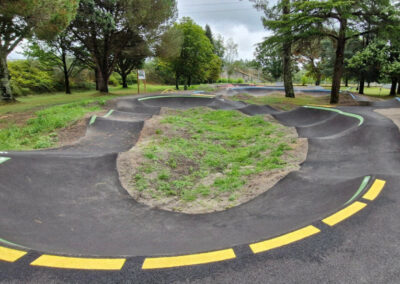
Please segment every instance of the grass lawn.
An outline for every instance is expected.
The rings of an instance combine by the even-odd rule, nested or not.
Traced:
[[[73,92],[72,94],[68,95],[62,92],[47,94],[39,94],[20,97],[17,97],[18,103],[12,104],[6,104],[0,105],[0,115],[3,114],[28,111],[34,109],[38,109],[54,105],[66,104],[67,103],[84,101],[89,99],[106,101],[113,98],[120,96],[137,94],[137,85],[132,85],[127,89],[120,87],[109,87],[109,94],[104,94],[94,91],[95,90]],[[147,92],[161,92],[172,87],[173,86],[157,85],[153,85],[147,84]]]
[[[6,128],[0,129],[0,150],[23,150],[47,148],[54,146],[57,142],[57,135],[56,130],[63,128],[80,119],[87,113],[101,110],[105,102],[101,99],[86,99],[78,102],[54,106],[37,111],[34,116],[26,121],[26,125],[21,126],[13,123],[8,124]]]
[[[365,95],[374,96],[389,96],[390,94],[390,90],[385,88],[377,87],[365,87],[364,89],[364,93]],[[355,87],[350,89],[351,92],[358,93],[358,91]]]
[[[121,96],[137,94],[137,85],[132,85],[126,89],[119,87],[109,87],[109,94],[103,94],[92,90],[90,91],[73,92],[73,94],[57,93],[34,95],[19,97],[17,103],[0,105],[0,150],[23,150],[47,148],[56,146],[57,142],[57,130],[68,126],[85,116],[85,114],[101,110],[105,105],[108,100]],[[147,93],[161,92],[167,90],[175,91],[175,86],[159,85],[147,84]],[[213,87],[205,85],[195,85],[190,88],[192,90],[199,90],[212,91]],[[143,91],[143,84],[141,87],[141,94]],[[21,124],[21,120],[27,121]]]
[[[147,195],[151,198],[160,198],[175,197],[179,200],[190,202],[200,198],[210,197],[214,200],[225,197],[230,202],[234,201],[240,193],[240,189],[249,181],[252,176],[271,170],[284,168],[287,162],[282,158],[286,151],[290,150],[289,144],[293,143],[297,138],[287,136],[287,128],[274,121],[266,121],[263,116],[248,116],[234,110],[214,110],[199,107],[187,110],[173,111],[165,116],[154,125],[159,126],[146,140],[141,142],[135,147],[139,158],[133,160],[141,161],[132,174],[132,186],[143,195]]]
[[[296,95],[296,98],[286,98],[283,94],[279,93],[274,94],[274,93],[263,96],[252,96],[248,94],[244,93],[243,94],[239,94],[229,98],[233,100],[243,101],[252,104],[265,105],[267,104],[278,109],[285,110],[290,110],[297,107],[307,105],[328,105],[330,98],[329,96]]]

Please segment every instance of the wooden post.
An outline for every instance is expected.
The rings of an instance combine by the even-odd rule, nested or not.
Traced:
[[[137,70],[137,80],[138,94],[140,94],[140,85],[139,74],[139,70]]]

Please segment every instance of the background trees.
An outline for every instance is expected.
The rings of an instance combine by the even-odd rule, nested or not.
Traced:
[[[224,58],[224,65],[226,68],[228,76],[228,80],[234,71],[235,66],[234,64],[236,59],[238,55],[238,45],[230,38],[229,38],[226,43],[225,47]]]
[[[218,78],[220,71],[221,62],[217,55],[213,53],[213,46],[205,31],[190,18],[183,18],[180,23],[176,23],[166,34],[163,38],[163,41],[158,49],[160,50],[160,56],[172,71],[175,75],[176,88],[179,89],[179,81],[183,80],[186,90],[194,81],[201,82],[208,79],[212,81]]]
[[[288,21],[292,12],[292,1],[288,0],[271,1],[263,0],[253,0],[256,8],[264,12],[264,16],[262,19],[264,27],[268,30],[272,31],[273,35],[265,39],[265,45],[277,46],[273,49],[281,51],[282,63],[282,73],[286,97],[295,97],[294,92],[292,79],[293,75],[292,50],[293,39],[292,34],[292,28]],[[275,3],[272,6],[271,3]]]
[[[136,42],[135,40],[139,38],[149,43],[157,39],[163,28],[169,21],[175,17],[176,9],[176,5],[175,0],[110,0],[106,1],[98,0],[81,0],[79,6],[76,18],[71,24],[69,28],[79,43],[85,47],[89,53],[92,59],[96,69],[96,74],[99,90],[102,92],[108,92],[108,80],[116,65],[120,57],[127,47],[135,46]]]
[[[249,0],[255,3],[255,7],[263,11],[265,15],[263,22],[265,28],[274,33],[263,41],[264,46],[279,46],[282,55],[283,75],[287,97],[291,92],[290,88],[292,75],[289,74],[293,65],[289,63],[293,55],[300,55],[300,59],[309,61],[304,65],[310,75],[314,77],[318,84],[322,76],[327,75],[332,78],[331,103],[338,103],[339,95],[341,79],[345,75],[347,81],[349,77],[354,75],[354,69],[346,69],[345,58],[351,57],[353,52],[358,48],[357,44],[363,43],[363,49],[375,38],[389,31],[393,35],[397,34],[399,20],[398,11],[389,0],[381,0],[377,1],[367,0],[360,1],[350,0],[338,1],[334,0],[322,1],[295,1],[283,0],[279,1],[255,0]],[[334,52],[334,56],[329,56],[330,60],[324,60],[323,49],[318,49],[318,46],[326,47],[326,41],[321,45],[325,39],[330,39]],[[373,70],[369,70],[356,75],[360,81],[360,92],[363,93],[363,84],[365,80],[370,81],[374,79]],[[257,52],[258,61],[262,62],[260,55],[262,50],[260,47]],[[345,50],[352,45],[350,54]],[[331,64],[332,72],[326,69]]]
[[[7,101],[15,101],[9,81],[9,73],[7,63],[7,56],[24,38],[28,38],[35,34],[39,38],[47,39],[51,38],[66,28],[74,16],[77,8],[78,0],[15,0],[11,1],[0,1],[0,89],[1,99]]]
[[[267,42],[262,42],[257,45],[255,53],[256,60],[262,70],[264,77],[272,81],[278,81],[282,76],[283,69],[282,66],[282,61],[281,50],[276,46],[272,46],[266,43]]]
[[[76,57],[74,55],[72,51],[72,40],[66,32],[62,32],[53,39],[43,40],[41,41],[36,39],[31,41],[29,45],[25,51],[25,55],[31,58],[35,58],[39,60],[41,64],[47,66],[47,68],[51,69],[55,67],[61,69],[59,70],[63,73],[64,79],[65,94],[71,94],[70,81],[70,76],[76,71],[78,72],[82,67],[82,62]]]
[[[332,78],[331,103],[339,103],[339,97],[340,85],[344,69],[344,63],[346,43],[352,39],[385,29],[391,28],[391,26],[396,20],[394,16],[395,12],[389,0],[371,1],[367,0],[361,1],[345,0],[347,1],[338,1],[331,0],[327,1],[293,1],[293,10],[287,23],[290,28],[290,37],[296,39],[307,38],[311,36],[326,37],[331,39],[336,47]]]

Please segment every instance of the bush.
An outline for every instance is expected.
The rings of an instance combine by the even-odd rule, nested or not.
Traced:
[[[110,77],[109,80],[109,85],[116,86],[120,85],[119,84],[119,81],[116,76],[114,72]]]
[[[54,77],[51,70],[46,70],[38,61],[26,60],[17,60],[8,62],[9,69],[11,77],[11,82],[13,89],[17,95],[23,95],[27,93],[27,91],[40,93],[45,92],[51,92],[57,90],[57,82]]]

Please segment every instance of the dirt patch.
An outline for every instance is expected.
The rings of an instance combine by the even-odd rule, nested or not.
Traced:
[[[120,153],[117,162],[117,166],[121,183],[133,198],[139,202],[154,208],[191,214],[207,213],[224,210],[246,202],[267,191],[288,174],[299,169],[301,163],[305,160],[308,149],[308,144],[307,139],[302,138],[298,138],[295,128],[287,128],[286,135],[288,143],[291,149],[285,152],[281,159],[287,164],[284,168],[266,171],[248,176],[247,183],[238,190],[234,192],[235,197],[232,201],[232,192],[225,192],[216,196],[212,194],[205,196],[200,196],[193,201],[185,201],[176,196],[162,196],[155,194],[150,190],[138,190],[135,178],[138,169],[146,163],[146,158],[143,154],[143,148],[154,140],[154,136],[161,134],[170,137],[184,137],[186,134],[177,129],[160,122],[165,115],[174,115],[177,111],[166,108],[162,108],[160,114],[146,121],[137,144],[128,152]],[[182,160],[177,162],[177,166],[173,173],[185,176],[189,168],[193,169],[196,165],[191,161]],[[224,174],[220,173],[213,173],[197,181],[199,182],[193,187],[206,186],[211,185]],[[276,123],[278,122],[270,115],[265,115],[263,119]],[[159,177],[159,172],[153,172],[150,177],[156,179]]]
[[[29,111],[31,112],[21,112],[8,114],[0,115],[0,129],[3,129],[8,127],[13,124],[19,126],[25,126],[28,120],[36,116],[34,111]]]
[[[65,128],[60,129],[55,133],[57,133],[58,141],[56,146],[54,147],[60,147],[73,144],[75,143],[81,138],[85,135],[90,118],[94,115],[98,116],[102,116],[106,114],[107,112],[106,110],[102,110],[100,111],[92,112],[88,113],[82,118],[74,122]]]
[[[400,130],[400,109],[398,108],[391,108],[387,109],[379,109],[373,110],[376,112],[392,120]]]

